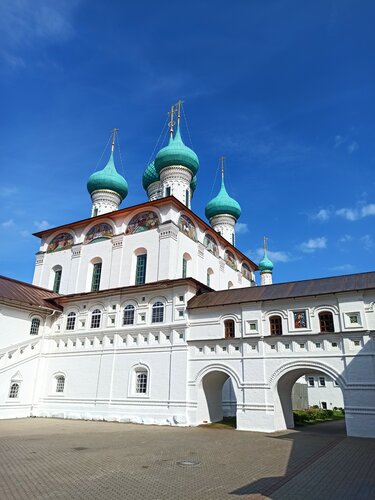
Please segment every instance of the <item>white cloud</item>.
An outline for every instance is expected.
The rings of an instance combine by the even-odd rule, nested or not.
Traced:
[[[339,238],[338,242],[341,243],[346,243],[350,241],[352,241],[352,239],[353,239],[351,235],[347,234],[343,235],[343,236]]]
[[[314,219],[324,222],[330,219],[331,215],[331,211],[327,209],[322,209],[312,216],[313,220]]]
[[[360,240],[362,244],[364,249],[368,251],[373,249],[375,245],[375,243],[372,237],[368,234],[367,234],[362,237],[361,238]]]
[[[73,19],[75,12],[82,0],[51,0],[47,1],[43,0],[2,0],[0,3],[0,43],[2,48],[0,56],[7,65],[14,68],[25,66],[27,62],[22,56],[23,49],[35,47],[36,42],[48,43],[55,42],[63,42],[70,39],[74,36]]]
[[[375,215],[375,203],[370,203],[361,207],[353,208],[343,208],[336,210],[336,215],[340,216],[344,218],[349,221],[355,221],[359,219],[366,218],[364,217]]]
[[[34,224],[38,231],[41,231],[47,229],[51,227],[51,224],[46,220],[42,220],[40,221],[34,221]]]
[[[283,263],[288,262],[294,260],[294,259],[290,253],[285,251],[275,251],[267,250],[267,254],[270,259],[273,263]],[[246,253],[250,258],[257,262],[263,257],[264,253],[264,248],[259,248],[254,251],[249,250]]]
[[[1,227],[5,229],[8,229],[15,226],[14,220],[12,219],[8,219],[10,220],[5,221],[0,224]]]
[[[344,264],[342,265],[338,265],[330,268],[331,271],[338,272],[350,272],[354,271],[355,267],[351,264]]]
[[[235,229],[237,234],[243,234],[248,232],[248,225],[245,223],[243,223],[239,222],[241,223],[236,223]]]
[[[17,191],[18,191],[16,187],[10,187],[2,186],[4,187],[0,187],[0,197],[4,197],[4,198],[12,196],[12,195],[17,193]]]
[[[334,139],[334,147],[335,149],[340,147],[346,140],[345,138],[344,138],[340,135],[336,135]]]
[[[357,142],[355,141],[351,141],[349,145],[347,147],[348,152],[351,154],[359,149],[359,146]]]
[[[20,234],[21,237],[28,237],[30,234],[30,232],[26,230],[21,230],[19,234]]]
[[[322,249],[326,248],[327,244],[327,240],[326,237],[317,237],[319,238],[311,239],[307,240],[307,241],[300,244],[299,247],[302,251],[306,253],[310,253],[314,252],[318,249]]]

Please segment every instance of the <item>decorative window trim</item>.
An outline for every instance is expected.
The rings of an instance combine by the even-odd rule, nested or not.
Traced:
[[[128,397],[133,398],[142,398],[142,399],[150,397],[150,383],[151,379],[149,366],[141,362],[131,367],[129,374],[129,378]],[[141,373],[145,373],[147,375],[146,390],[145,392],[137,392],[137,375]]]
[[[351,312],[344,312],[343,315],[344,325],[346,329],[351,329],[355,330],[358,329],[362,329],[364,328],[362,318],[360,311],[355,311]],[[357,323],[352,323],[350,317],[356,315],[358,319]]]
[[[309,311],[309,310],[310,309],[301,307],[302,308],[297,308],[290,310],[289,311],[289,331],[292,332],[298,333],[299,332],[304,332],[311,331],[311,321]],[[305,312],[306,320],[306,325],[305,327],[297,328],[295,326],[295,319],[294,314],[301,312],[301,313]]]
[[[252,319],[248,320],[245,320],[245,335],[256,335],[260,333],[259,330],[259,321],[256,319]],[[254,324],[255,328],[251,328],[250,326]]]
[[[100,308],[96,308],[91,312],[90,317],[90,329],[100,329],[102,324],[103,318],[103,312]],[[94,322],[93,317],[94,315],[99,317],[99,320],[95,319],[95,321]],[[93,326],[93,325],[97,325],[98,326]]]
[[[66,393],[66,382],[67,378],[65,373],[63,372],[57,372],[53,374],[52,378],[51,391],[51,395],[61,397],[65,395]],[[59,386],[59,379],[61,379],[63,377],[64,381],[62,385],[62,390],[58,391]]]
[[[75,311],[71,311],[67,314],[66,319],[66,330],[69,331],[74,331],[76,328],[77,318],[77,314]]]
[[[122,321],[121,326],[124,327],[132,326],[136,325],[136,318],[137,316],[136,311],[136,307],[134,304],[130,303],[127,304],[126,303],[122,310]],[[132,317],[132,322],[125,322],[125,314],[126,310],[128,312],[132,311],[133,312]]]
[[[166,317],[165,319],[166,313],[166,305],[165,301],[161,299],[156,299],[151,305],[151,324],[160,324],[165,323]],[[161,304],[163,307],[163,311],[162,316],[163,316],[161,321],[155,321],[154,318],[155,318],[154,314],[154,310],[156,310],[156,304]],[[161,310],[161,306],[157,306],[160,308]]]
[[[40,329],[42,325],[42,320],[41,318],[37,316],[33,316],[31,319],[29,334],[32,335],[38,336],[40,333]],[[38,322],[38,326],[36,328],[35,323]]]

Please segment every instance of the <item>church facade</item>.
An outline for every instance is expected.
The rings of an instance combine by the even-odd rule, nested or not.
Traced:
[[[291,393],[294,383],[303,375],[322,374],[332,379],[341,389],[345,405],[347,433],[353,436],[375,436],[375,272],[272,285],[273,265],[266,253],[258,266],[235,246],[235,227],[241,212],[240,205],[227,193],[223,171],[220,192],[206,205],[207,224],[191,210],[199,163],[197,155],[182,142],[178,115],[177,131],[173,131],[172,118],[169,144],[161,149],[143,174],[143,184],[149,200],[137,206],[118,209],[128,191],[127,181],[117,172],[114,161],[114,141],[107,166],[90,176],[87,187],[93,204],[90,218],[39,232],[40,243],[32,285],[0,277],[0,418],[36,416],[105,420],[167,425],[196,425],[222,419],[223,415],[237,415],[237,429],[270,432],[293,427]],[[256,272],[260,272],[260,285],[256,284]]]

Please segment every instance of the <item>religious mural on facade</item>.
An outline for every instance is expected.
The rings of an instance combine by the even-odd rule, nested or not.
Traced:
[[[235,270],[237,270],[237,266],[235,257],[232,252],[231,252],[228,250],[226,250],[224,255],[224,259],[227,264],[232,268]]]
[[[294,319],[294,327],[297,329],[302,328],[306,328],[307,326],[307,324],[306,311],[295,311],[294,313],[293,311]]]
[[[251,273],[250,268],[246,265],[248,264],[242,264],[241,268],[241,272],[244,278],[251,280]]]
[[[87,244],[94,242],[94,241],[97,242],[102,240],[111,238],[113,235],[113,230],[111,226],[109,224],[105,223],[101,223],[94,226],[88,231],[85,237],[84,243]]]
[[[211,252],[213,255],[218,256],[219,254],[218,246],[215,240],[211,235],[207,234],[206,234],[203,241],[203,244],[209,252]]]
[[[178,225],[180,230],[190,238],[195,241],[197,241],[197,236],[196,229],[193,223],[190,218],[189,218],[185,215],[181,215],[179,221]]]
[[[74,242],[73,237],[70,233],[62,233],[54,237],[48,245],[47,249],[47,253],[50,253],[71,248]]]
[[[126,235],[137,233],[157,228],[159,224],[159,219],[156,213],[151,211],[143,212],[137,215],[131,219],[126,230]]]

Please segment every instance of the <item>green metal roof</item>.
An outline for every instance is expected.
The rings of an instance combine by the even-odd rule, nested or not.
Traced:
[[[186,167],[191,171],[193,176],[195,176],[199,167],[199,161],[195,152],[184,144],[182,140],[179,127],[178,126],[174,138],[171,138],[168,145],[160,150],[156,156],[155,161],[155,166],[156,172],[160,175],[161,170],[167,167],[180,165]]]
[[[142,181],[143,186],[145,190],[153,183],[159,181],[159,177],[156,171],[154,161],[152,161],[147,167],[144,172],[143,174]]]
[[[87,184],[87,188],[90,194],[98,190],[110,190],[116,192],[120,196],[122,200],[127,196],[128,192],[128,184],[124,177],[120,175],[117,171],[114,163],[113,152],[112,150],[109,160],[107,164],[103,169],[93,173],[89,178]]]
[[[221,188],[217,196],[212,199],[206,206],[205,211],[206,216],[209,220],[213,217],[217,215],[222,215],[226,214],[231,215],[237,220],[241,214],[241,208],[238,202],[229,196],[226,189],[223,177],[221,185]]]

